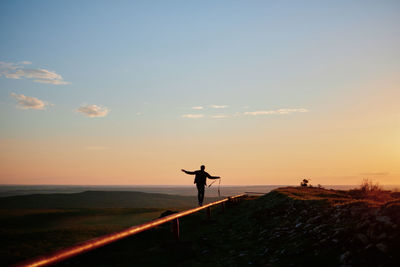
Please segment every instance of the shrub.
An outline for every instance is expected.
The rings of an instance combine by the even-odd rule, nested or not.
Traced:
[[[349,194],[355,199],[359,199],[376,202],[381,202],[379,203],[391,201],[397,197],[396,193],[394,193],[388,190],[383,190],[383,187],[377,182],[374,183],[372,180],[367,179],[363,179],[363,180],[359,188],[355,189],[349,190]]]
[[[378,182],[374,183],[370,180],[368,178],[364,178],[361,184],[360,188],[363,193],[378,192],[383,191],[383,188],[380,186]]]
[[[303,187],[307,187],[309,182],[310,181],[306,179],[302,179],[304,180],[299,184]]]

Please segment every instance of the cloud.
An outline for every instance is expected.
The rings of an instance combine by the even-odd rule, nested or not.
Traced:
[[[201,106],[195,106],[191,108],[194,110],[201,110],[204,108]]]
[[[99,106],[97,105],[86,105],[84,104],[75,111],[81,113],[84,115],[88,117],[103,117],[107,115],[109,111],[108,108]]]
[[[101,146],[88,146],[84,148],[87,150],[107,150],[108,148],[109,147]]]
[[[3,76],[10,79],[18,79],[25,78],[34,80],[34,82],[50,84],[59,85],[68,84],[69,82],[64,81],[61,75],[55,72],[44,69],[39,68],[37,69],[33,69],[25,68],[26,65],[30,65],[32,63],[28,61],[23,61],[18,63],[4,62],[0,61],[0,77]]]
[[[19,94],[11,93],[11,96],[16,99],[18,104],[17,107],[23,109],[29,109],[44,110],[48,105],[52,105],[53,104],[47,103],[37,98],[33,97],[26,96],[22,94]]]
[[[225,118],[229,118],[229,116],[227,115],[221,114],[217,114],[219,115],[212,115],[211,118],[220,119]]]
[[[211,105],[211,108],[220,109],[226,108],[229,106],[227,105]]]
[[[181,116],[184,118],[188,118],[193,119],[202,118],[205,116],[202,114],[185,114]]]
[[[389,172],[371,172],[369,173],[360,173],[360,175],[367,176],[385,176],[389,175]]]
[[[233,115],[233,117],[238,117],[242,115],[240,112],[235,112]]]
[[[287,109],[269,110],[264,110],[249,112],[244,112],[244,115],[258,116],[259,115],[278,115],[296,113],[302,113],[309,112],[309,110],[304,108],[298,108],[296,109]]]

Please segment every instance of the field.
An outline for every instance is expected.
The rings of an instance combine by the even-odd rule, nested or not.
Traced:
[[[400,221],[400,199],[398,193],[385,191],[364,193],[359,191],[330,190],[319,188],[286,187],[275,190],[261,197],[244,201],[227,207],[223,214],[219,206],[212,210],[212,220],[207,220],[204,212],[180,219],[181,241],[174,242],[168,225],[127,238],[59,264],[61,266],[144,266],[310,266],[397,266],[399,261],[400,237],[399,229]]]
[[[400,237],[398,229],[400,222],[400,193],[383,190],[336,190],[313,187],[283,187],[259,197],[248,198],[241,203],[230,203],[223,213],[221,207],[214,207],[211,211],[212,217],[209,221],[204,211],[180,219],[181,240],[177,243],[172,237],[170,223],[129,237],[87,253],[61,262],[59,266],[156,266],[164,265],[193,266],[334,266],[348,265],[357,266],[395,266],[399,261]],[[90,193],[76,194],[76,200],[69,202],[72,207],[76,201],[86,195],[85,207],[65,208],[54,208],[65,202],[67,196],[55,194],[52,201],[48,201],[49,196],[26,196],[31,203],[23,202],[17,197],[5,199],[0,198],[0,204],[4,207],[1,211],[1,237],[3,241],[1,249],[1,265],[5,265],[38,255],[107,233],[119,230],[158,217],[175,200],[174,210],[190,208],[196,200],[181,196],[151,195],[141,193],[123,194]],[[136,208],[145,198],[149,207],[143,208]],[[110,208],[98,208],[99,203]],[[101,197],[97,202],[93,196]],[[125,207],[115,207],[116,203]],[[190,204],[190,206],[178,206],[183,204]]]
[[[196,198],[158,194],[150,194],[138,192],[96,192],[92,191],[74,194],[42,194],[10,197],[0,198],[0,240],[0,265],[3,266],[36,256],[41,255],[60,248],[65,247],[109,233],[127,228],[159,217],[161,213],[167,209],[180,210],[196,206]],[[209,201],[215,199],[209,197]]]

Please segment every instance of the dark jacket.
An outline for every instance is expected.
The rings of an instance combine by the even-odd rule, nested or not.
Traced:
[[[206,172],[201,170],[199,170],[192,172],[188,171],[184,171],[188,174],[195,175],[194,183],[196,183],[198,187],[199,186],[203,185],[204,187],[206,184],[206,180],[207,178],[214,179],[218,179],[218,177],[214,177],[210,175],[210,174]]]

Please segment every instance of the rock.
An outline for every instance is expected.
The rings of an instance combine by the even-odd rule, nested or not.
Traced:
[[[384,233],[380,234],[377,238],[379,240],[386,239],[387,236],[386,233]]]
[[[378,228],[374,226],[376,225],[370,225],[367,231],[367,233],[368,237],[374,240],[376,240],[378,237],[379,236],[378,233],[377,229],[375,228]]]
[[[379,210],[377,209],[372,209],[371,211],[370,209],[370,214],[374,216],[377,216],[379,212]]]
[[[311,218],[307,220],[307,223],[313,223],[319,220],[321,217],[322,216],[318,215],[316,216]]]
[[[260,234],[261,235],[262,235],[267,232],[267,229],[265,229],[261,231]]]
[[[340,261],[343,262],[350,256],[350,252],[348,251],[347,251],[340,256]]]
[[[369,244],[369,241],[366,235],[361,233],[357,233],[356,236],[358,239],[359,240],[365,245]]]
[[[376,243],[376,247],[381,251],[384,253],[387,253],[387,246],[386,245],[382,243],[378,243],[377,245]]]
[[[311,225],[313,224],[306,224],[304,228],[307,229],[313,226]]]
[[[376,220],[380,222],[384,223],[391,226],[393,223],[392,223],[390,218],[387,216],[376,216]]]
[[[373,244],[369,244],[363,249],[366,251],[372,250],[370,249],[372,248],[375,246]]]
[[[318,233],[322,231],[321,230],[325,227],[327,226],[324,224],[322,224],[314,228],[314,232]]]
[[[384,213],[384,214],[388,215],[395,224],[400,224],[400,201],[394,201],[387,204],[383,211]],[[400,192],[398,192],[399,193],[400,195]]]
[[[352,216],[355,216],[359,214],[360,213],[360,209],[357,207],[353,207],[350,211]]]
[[[357,223],[356,227],[357,229],[361,229],[367,227],[370,223],[370,221],[369,220],[365,220],[363,221],[362,221],[358,223]]]

